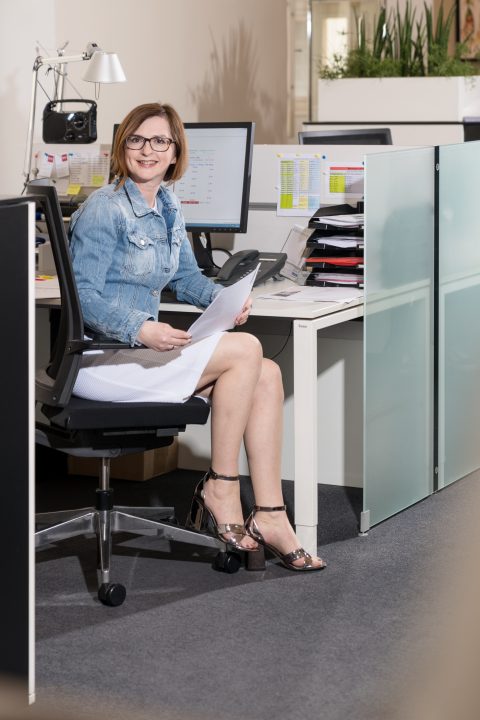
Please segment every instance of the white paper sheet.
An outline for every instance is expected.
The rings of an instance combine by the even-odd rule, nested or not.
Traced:
[[[317,224],[323,224],[335,227],[352,228],[363,227],[364,223],[364,216],[363,212],[358,214],[342,214],[338,215],[313,217],[311,220]]]
[[[280,300],[288,302],[329,302],[346,303],[351,302],[363,296],[363,291],[356,288],[330,287],[303,287],[301,288],[292,288],[274,293],[263,295],[257,298],[257,300],[265,299],[266,300]]]
[[[323,183],[322,192],[322,202],[325,204],[338,204],[352,200],[362,200],[364,193],[364,162],[338,162],[326,161],[325,157],[324,166],[324,171],[322,174]]]
[[[251,292],[256,275],[260,266],[259,264],[256,269],[232,285],[224,288],[221,291],[199,317],[190,327],[188,331],[192,337],[192,343],[200,340],[216,332],[228,330],[234,327],[235,320],[242,310],[247,299]]]
[[[277,179],[277,216],[305,216],[310,217],[320,206],[321,156],[313,154],[282,154],[278,156]]]
[[[323,236],[316,238],[317,245],[324,245],[346,249],[350,248],[363,247],[364,243],[364,236],[344,236],[336,235],[334,236]]]
[[[60,298],[60,289],[58,280],[56,276],[37,274],[35,280],[35,295],[36,299],[53,298]]]

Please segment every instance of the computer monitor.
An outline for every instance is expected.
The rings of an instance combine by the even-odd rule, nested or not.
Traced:
[[[200,122],[184,124],[189,146],[189,166],[184,176],[174,186],[174,191],[180,200],[187,230],[192,233],[192,245],[198,264],[206,274],[215,276],[217,269],[213,260],[210,233],[244,233],[247,229],[254,131],[254,122]]]
[[[392,138],[390,128],[365,128],[363,129],[357,129],[300,131],[298,135],[299,144],[330,145],[334,144],[347,145],[392,145]]]

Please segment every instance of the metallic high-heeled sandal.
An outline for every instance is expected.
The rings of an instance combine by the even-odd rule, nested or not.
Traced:
[[[247,535],[244,524],[231,523],[218,523],[213,513],[208,507],[205,502],[204,484],[210,479],[216,480],[219,479],[227,481],[239,481],[239,476],[228,476],[216,473],[211,467],[196,487],[192,501],[191,506],[185,525],[186,528],[201,533],[210,535],[216,538],[238,550],[248,552],[255,552],[259,550],[258,546],[253,548],[241,546],[242,539]]]
[[[301,547],[287,554],[283,554],[274,546],[266,542],[255,520],[255,515],[257,511],[266,512],[275,512],[286,511],[286,505],[273,507],[259,506],[255,505],[245,524],[246,533],[264,547],[271,551],[275,556],[279,558],[283,565],[290,570],[303,572],[308,571],[318,571],[326,567],[326,562],[321,560],[322,565],[314,565],[312,556]],[[256,556],[251,558],[247,555],[247,569],[255,570],[260,569],[264,569],[264,562],[262,567],[261,559]],[[303,565],[295,565],[294,562],[303,559]]]

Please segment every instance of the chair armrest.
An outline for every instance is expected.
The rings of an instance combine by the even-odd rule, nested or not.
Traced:
[[[94,330],[86,326],[85,331],[87,338],[84,342],[84,347],[81,347],[82,342],[78,342],[78,348],[74,350],[72,348],[72,352],[81,352],[85,350],[101,350],[114,349],[131,348],[131,346],[127,343],[116,340]]]

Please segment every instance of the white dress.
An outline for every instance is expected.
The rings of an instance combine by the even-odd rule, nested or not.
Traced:
[[[87,399],[100,401],[123,402],[183,402],[193,395],[199,380],[223,333],[219,332],[186,347],[163,352],[145,348],[128,348],[119,350],[87,351],[82,355],[82,366],[78,374],[73,391],[74,395]]]

